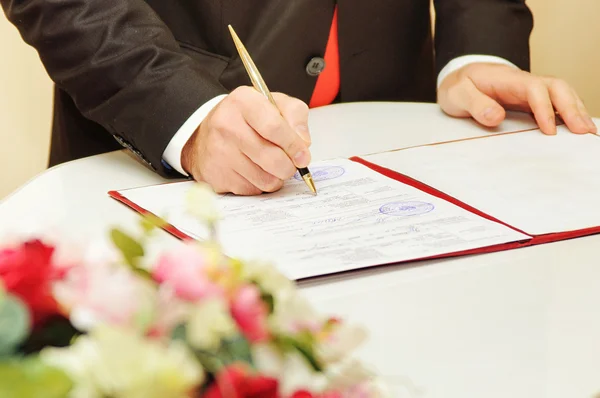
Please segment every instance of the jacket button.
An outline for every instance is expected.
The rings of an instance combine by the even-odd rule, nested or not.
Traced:
[[[319,57],[313,57],[308,63],[306,66],[306,71],[308,75],[313,76],[317,76],[324,70],[325,66],[325,61],[323,58]]]

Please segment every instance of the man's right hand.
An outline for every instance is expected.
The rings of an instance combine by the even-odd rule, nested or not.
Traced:
[[[240,195],[255,195],[265,192],[274,192],[281,188],[284,180],[291,178],[296,172],[296,168],[307,167],[311,158],[309,150],[310,136],[308,129],[308,107],[304,102],[280,93],[272,93],[279,109],[274,106],[261,94],[252,87],[242,86],[233,91],[218,104],[207,116],[183,148],[182,157],[182,166],[195,180],[206,182],[218,193],[232,193]]]

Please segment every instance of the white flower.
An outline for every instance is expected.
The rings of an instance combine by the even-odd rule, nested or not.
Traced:
[[[216,199],[217,197],[215,193],[208,184],[202,183],[195,183],[193,187],[188,191],[186,204],[189,213],[196,217],[201,221],[211,224],[215,223],[220,218]]]
[[[313,332],[317,332],[322,325],[322,319],[303,296],[295,291],[290,294],[281,296],[275,298],[275,305],[274,312],[270,319],[273,328],[284,334],[294,333],[303,330],[307,329]]]
[[[347,325],[342,323],[337,325],[333,326],[333,331],[323,340],[319,342],[317,349],[317,354],[320,360],[328,364],[335,363],[344,359],[353,351],[365,341],[367,336],[366,332],[363,328]]]
[[[375,373],[367,369],[358,360],[352,359],[341,365],[335,370],[330,369],[328,389],[334,391],[338,391],[342,392],[344,397],[351,398],[384,398],[392,396],[387,387],[380,379],[376,377]]]
[[[277,378],[280,376],[283,367],[284,359],[283,353],[279,351],[276,347],[269,343],[259,343],[251,346],[252,357],[257,370],[262,374],[272,377]]]
[[[208,299],[201,302],[192,309],[187,326],[187,339],[192,346],[199,349],[210,350],[214,350],[218,348],[222,339],[235,336],[238,333],[237,328],[230,314],[225,302],[219,299]]]
[[[244,262],[242,274],[243,279],[249,281],[253,281],[259,285],[262,290],[272,295],[277,299],[285,299],[296,294],[298,290],[293,282],[271,265],[266,263],[258,262]]]
[[[269,344],[257,344],[252,347],[252,355],[256,368],[260,373],[270,377],[276,378],[279,382],[280,392],[282,396],[290,396],[296,391],[304,389],[313,392],[323,392],[328,382],[325,374],[316,372],[302,355],[295,351],[283,353],[279,351],[273,346]]]
[[[40,353],[41,360],[50,366],[54,366],[66,372],[76,384],[71,398],[99,398],[109,396],[115,398],[160,398],[164,397],[181,398],[187,397],[190,391],[200,385],[204,378],[204,372],[183,342],[174,341],[165,346],[158,341],[144,340],[142,336],[129,330],[100,327],[88,334],[80,337],[71,346],[64,348],[45,348]]]

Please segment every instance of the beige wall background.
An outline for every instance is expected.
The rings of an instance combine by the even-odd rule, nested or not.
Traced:
[[[0,199],[37,174],[45,169],[48,156],[52,99],[52,85],[40,62],[36,52],[30,47],[24,44],[16,29],[9,23],[0,10],[0,149]]]
[[[533,12],[535,24],[531,42],[532,68],[534,73],[559,77],[573,85],[594,117],[600,117],[600,1],[596,0],[526,0]]]
[[[0,199],[45,169],[48,155],[52,99],[52,86],[34,50],[23,43],[16,29],[1,14],[0,19],[0,52],[2,58],[0,68]],[[594,116],[600,117],[600,0],[527,0],[535,16],[535,26],[532,38],[532,66],[535,73],[562,77],[574,86]]]

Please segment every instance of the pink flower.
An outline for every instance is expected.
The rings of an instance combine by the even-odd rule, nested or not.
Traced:
[[[378,381],[371,380],[367,380],[350,387],[343,392],[339,397],[356,398],[376,398],[386,396],[388,396],[387,391],[382,389],[382,386],[378,385]]]
[[[156,314],[148,333],[149,337],[160,338],[170,336],[176,326],[185,321],[189,316],[190,308],[190,304],[178,298],[173,290],[166,286],[161,286],[158,290],[158,294],[156,306]]]
[[[166,284],[173,288],[177,296],[184,300],[193,301],[208,297],[223,295],[223,289],[212,281],[208,274],[208,268],[210,265],[209,253],[202,253],[198,247],[189,244],[177,250],[162,256],[153,270],[153,277],[157,282]]]
[[[257,343],[266,340],[269,336],[267,321],[268,313],[268,308],[266,303],[261,298],[259,289],[255,286],[251,285],[245,285],[238,290],[233,298],[231,305],[231,312],[232,316],[238,325],[242,332],[251,343]]]
[[[55,284],[54,289],[55,296],[59,302],[69,313],[69,317],[74,326],[82,330],[89,330],[100,323],[108,323],[114,325],[133,326],[135,322],[149,322],[152,314],[154,295],[152,287],[148,282],[136,277],[134,273],[125,267],[102,262],[83,265],[71,268],[63,280]]]

